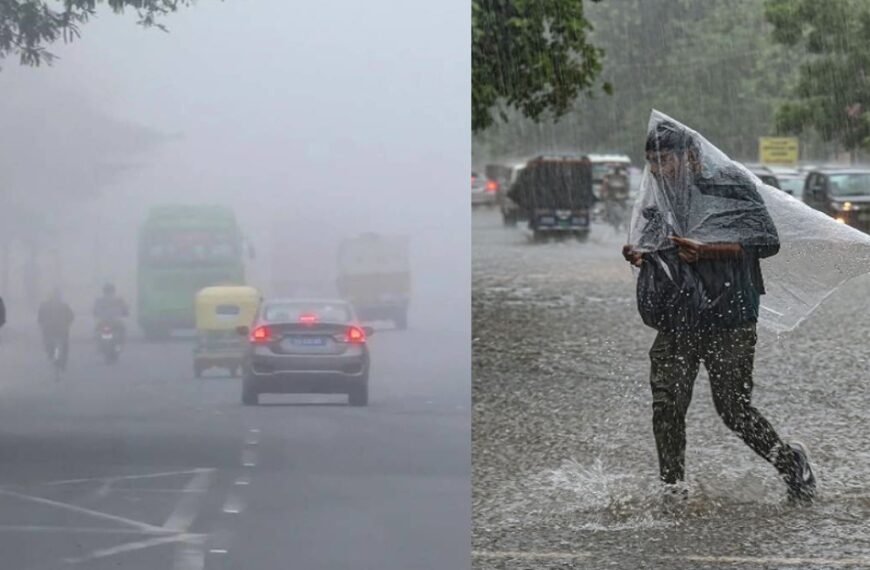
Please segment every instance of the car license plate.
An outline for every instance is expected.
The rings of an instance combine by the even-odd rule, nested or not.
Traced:
[[[103,333],[102,335],[102,339],[105,340],[111,340],[113,337],[114,336],[110,333]]]
[[[313,337],[291,337],[285,341],[289,345],[294,347],[305,346],[324,346],[326,342],[325,338],[312,336]]]

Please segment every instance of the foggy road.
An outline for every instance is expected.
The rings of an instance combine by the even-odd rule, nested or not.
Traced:
[[[802,441],[810,447],[820,487],[817,502],[807,509],[787,505],[784,485],[773,469],[725,427],[713,408],[706,373],[699,375],[687,420],[687,470],[690,495],[687,505],[674,511],[662,503],[657,484],[658,469],[652,431],[648,352],[654,336],[637,315],[632,272],[618,252],[625,239],[605,226],[595,225],[588,242],[533,244],[520,229],[504,229],[497,211],[478,211],[473,219],[473,459],[474,567],[479,569],[572,568],[870,568],[870,498],[866,474],[870,468],[866,374],[870,351],[866,337],[870,316],[863,309],[870,298],[870,281],[865,276],[845,285],[794,332],[777,337],[760,328],[753,400],[785,439]]]
[[[4,370],[0,384],[0,567],[21,570],[72,568],[179,569],[437,569],[469,566],[469,446],[467,360],[456,354],[457,333],[419,325],[406,332],[379,331],[372,339],[371,403],[367,408],[347,408],[344,397],[264,396],[260,408],[241,407],[239,380],[216,375],[197,380],[193,376],[189,341],[149,344],[133,338],[116,366],[103,365],[92,343],[83,338],[73,343],[70,370],[57,385],[32,333],[15,329],[2,331],[0,363]]]

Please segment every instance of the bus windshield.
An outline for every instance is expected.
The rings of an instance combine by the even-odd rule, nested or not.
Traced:
[[[143,260],[147,265],[157,267],[164,266],[195,265],[217,265],[237,262],[241,254],[239,242],[232,233],[224,231],[190,230],[175,230],[158,233],[153,233],[144,240],[142,246]]]

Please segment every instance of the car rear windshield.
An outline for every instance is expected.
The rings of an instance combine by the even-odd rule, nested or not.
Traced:
[[[323,302],[287,302],[267,304],[263,312],[263,319],[268,322],[298,322],[304,316],[314,316],[319,322],[347,323],[352,319],[347,304]]]
[[[857,196],[870,195],[870,173],[850,173],[846,174],[835,174],[830,176],[830,191],[832,196]]]

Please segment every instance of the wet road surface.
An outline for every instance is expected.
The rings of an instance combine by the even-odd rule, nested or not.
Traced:
[[[57,385],[42,355],[32,350],[39,345],[28,331],[4,330],[0,351],[3,375],[0,385],[0,567],[17,570],[90,569],[239,569],[439,569],[469,567],[470,504],[470,445],[467,335],[420,324],[406,332],[380,331],[370,340],[373,360],[370,407],[347,408],[344,397],[264,396],[260,408],[241,407],[239,381],[216,374],[198,381],[193,377],[190,342],[151,344],[132,340],[118,365],[106,366],[88,341],[74,343],[69,373]]]
[[[585,245],[573,241],[533,244],[521,229],[504,228],[496,212],[478,211],[473,220],[473,464],[474,567],[479,569],[646,568],[821,568],[870,567],[870,390],[867,385],[870,357],[870,279],[861,278],[845,285],[796,331],[778,337],[760,330],[753,403],[769,418],[783,438],[808,444],[820,484],[820,499],[808,509],[786,504],[784,486],[772,467],[746,447],[716,416],[705,372],[699,376],[687,420],[689,501],[676,506],[663,502],[656,483],[658,469],[652,433],[648,351],[655,333],[642,325],[634,302],[634,276],[618,252],[624,238],[608,227],[597,225]]]

